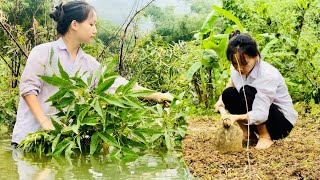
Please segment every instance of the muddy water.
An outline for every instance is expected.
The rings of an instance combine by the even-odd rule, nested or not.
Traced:
[[[131,162],[122,160],[123,161],[110,161],[104,156],[84,156],[68,159],[63,156],[58,158],[46,157],[39,158],[36,154],[27,154],[23,155],[20,151],[10,149],[10,140],[0,140],[0,180],[27,179],[66,179],[70,180],[75,179],[150,179],[191,179],[191,175],[186,168],[182,160],[176,155],[165,155],[161,156],[158,154],[146,154]]]

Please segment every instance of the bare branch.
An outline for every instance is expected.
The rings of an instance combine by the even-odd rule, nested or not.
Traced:
[[[133,6],[133,7],[125,20],[122,24],[123,25],[119,26],[118,31],[117,29],[116,33],[112,34],[114,35],[110,37],[112,38],[109,38],[109,40],[115,39],[121,31],[124,26],[129,19],[131,15],[134,11],[136,4],[136,0]],[[111,43],[107,45],[105,45],[103,49],[99,55],[98,55],[97,59],[99,62],[99,60],[103,55],[108,47],[112,44],[115,42]],[[107,32],[104,28],[103,29]]]
[[[9,68],[12,72],[13,71],[12,67],[10,65],[2,55],[0,54],[1,59],[2,59]]]
[[[123,35],[120,40],[120,44],[119,61],[119,71],[120,75],[123,75],[124,74],[123,70],[124,72],[123,61],[123,53],[124,43],[128,29],[128,28],[132,22],[139,13],[145,9],[155,1],[156,0],[151,0],[149,3],[139,10],[133,15],[128,23],[125,28]]]
[[[28,56],[26,52],[25,52],[21,46],[17,41],[12,35],[9,31],[5,26],[3,23],[3,22],[0,21],[0,24],[2,28],[8,35],[13,42],[14,40],[14,42],[19,48],[23,55],[27,58],[28,58]]]

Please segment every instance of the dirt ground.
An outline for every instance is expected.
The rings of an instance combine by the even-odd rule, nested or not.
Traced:
[[[282,140],[276,141],[272,147],[266,150],[258,150],[251,146],[247,152],[245,147],[242,152],[223,154],[218,152],[214,146],[214,135],[220,122],[208,117],[189,118],[188,121],[189,126],[187,135],[183,141],[183,153],[184,159],[194,177],[209,179],[320,179],[320,119],[314,117],[300,116],[296,125],[288,137]],[[249,151],[250,170],[248,164],[248,153]]]

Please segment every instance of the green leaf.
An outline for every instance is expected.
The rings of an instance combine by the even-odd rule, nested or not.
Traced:
[[[111,160],[115,160],[120,159],[121,155],[121,150],[116,148],[115,148],[111,151],[110,156]]]
[[[138,157],[138,154],[131,149],[126,147],[123,147],[122,149],[124,156],[125,156],[130,158],[131,156],[131,158]]]
[[[87,85],[81,78],[77,77],[71,77],[70,79],[74,80],[76,82],[76,86],[78,87],[82,87],[83,88],[87,87]]]
[[[163,107],[159,104],[157,104],[156,107],[158,113],[161,118],[163,115]]]
[[[135,131],[142,133],[146,133],[150,135],[158,133],[160,133],[162,132],[156,129],[148,128],[136,128]]]
[[[146,138],[142,135],[144,134],[142,134],[138,131],[133,131],[132,133],[135,138],[141,142],[144,142],[142,143],[146,144]]]
[[[140,102],[139,100],[133,97],[127,96],[129,97],[124,97],[125,101],[122,101],[123,103],[131,106],[134,108],[138,108],[139,109],[144,108],[144,107]]]
[[[93,107],[100,117],[104,120],[106,119],[102,109],[99,101],[98,98],[95,98],[93,102]]]
[[[272,47],[272,46],[278,42],[278,39],[276,38],[272,40],[268,43],[266,45],[261,52],[261,56],[264,57],[266,57],[268,53],[268,52]]]
[[[177,98],[178,100],[182,100],[184,95],[185,95],[185,91],[183,91],[183,92],[179,94]]]
[[[79,76],[80,68],[76,71],[76,72],[74,76],[74,77],[78,77]]]
[[[154,142],[160,138],[160,137],[164,135],[161,133],[156,133],[158,134],[153,134],[150,140],[150,142]]]
[[[77,124],[80,124],[83,120],[84,118],[87,114],[91,107],[88,108],[84,109],[83,109],[77,117]]]
[[[70,142],[66,149],[65,150],[65,156],[69,157],[73,152],[72,150],[75,146],[75,142],[74,141],[70,141]]]
[[[132,89],[135,85],[137,81],[138,77],[139,76],[136,76],[133,78],[123,87],[122,92],[123,94],[127,94],[131,89],[132,91]]]
[[[202,63],[204,67],[212,67],[212,65],[213,63],[218,61],[218,56],[216,52],[217,51],[215,51],[211,49],[206,49],[208,50],[204,50],[202,58]]]
[[[215,5],[213,5],[213,9],[218,13],[222,15],[228,19],[234,22],[238,27],[240,31],[240,32],[244,32],[244,28],[237,17],[236,17],[230,12],[219,7]]]
[[[129,96],[136,97],[141,97],[150,95],[156,92],[157,91],[149,90],[140,90],[138,91],[133,91],[132,93],[128,94]]]
[[[208,38],[206,40],[205,38],[202,42],[202,47],[200,48],[207,49],[217,49],[218,47],[219,46],[215,43],[214,43],[212,39]]]
[[[105,80],[100,84],[98,86],[95,90],[96,93],[99,94],[103,93],[104,92],[111,87],[114,82],[116,78],[117,77],[113,76]]]
[[[207,30],[212,28],[218,17],[217,16],[213,10],[207,17],[202,26],[200,31],[202,32],[200,33],[205,33],[206,31]]]
[[[91,117],[83,119],[83,122],[82,120],[81,125],[85,125],[94,126],[98,124],[100,124],[99,119],[96,117]]]
[[[185,116],[185,113],[181,112],[179,113],[178,113],[174,116],[173,120],[174,118],[175,120]]]
[[[108,103],[109,104],[124,108],[125,108],[125,107],[121,101],[117,98],[112,95],[108,94],[107,93],[104,97],[100,96],[101,100],[102,100]]]
[[[64,70],[60,62],[60,59],[58,59],[58,64],[59,72],[62,78],[67,79],[65,80],[69,80],[69,76],[67,72],[65,71]]]
[[[68,135],[74,132],[72,128],[72,126],[68,126],[64,127],[61,131],[61,134],[66,135]]]
[[[191,81],[193,77],[194,74],[198,71],[202,64],[200,63],[202,62],[195,62],[188,70],[187,75],[186,77],[187,81]]]
[[[187,128],[183,127],[178,127],[178,129],[174,132],[178,133],[181,137],[184,137],[187,131]]]
[[[58,92],[51,96],[50,98],[45,101],[46,102],[52,102],[60,100],[68,91],[71,91],[68,89],[61,88]]]
[[[52,149],[51,147],[52,150],[52,154],[54,152],[59,141],[61,136],[61,134],[58,134],[55,138],[52,143]]]
[[[70,87],[72,86],[71,82],[62,78],[55,76],[50,77],[48,76],[39,76],[43,81],[54,86],[62,88]]]
[[[173,147],[171,138],[168,132],[168,130],[169,129],[165,128],[164,136],[165,138],[166,146],[168,150],[168,151],[173,150]]]
[[[115,58],[106,65],[104,69],[104,74],[110,74],[115,72],[115,67],[116,67],[118,62],[118,58],[115,57]]]
[[[69,144],[70,142],[70,138],[66,138],[60,142],[56,147],[54,153],[53,151],[53,155],[60,155],[63,151]]]
[[[54,103],[53,106],[55,106],[57,109],[61,109],[73,104],[73,103],[75,99],[74,97],[63,97],[60,101],[59,103]]]
[[[61,131],[63,127],[57,122],[51,118],[50,119],[55,129],[52,131],[55,131],[57,133],[61,132]]]
[[[76,138],[78,147],[81,153],[82,153],[81,142],[81,137],[79,134]]]
[[[147,149],[147,148],[146,144],[136,141],[132,140],[133,139],[126,138],[125,140],[126,144],[132,147],[133,148],[134,148],[145,149],[143,150]]]
[[[72,125],[71,127],[72,131],[76,134],[79,134],[79,130],[80,124],[78,125]]]
[[[92,86],[91,85],[93,79],[93,75],[91,74],[87,79],[88,86]]]
[[[99,133],[98,131],[98,134],[103,141],[112,146],[114,146],[120,148],[120,146],[114,137],[113,137],[107,133],[106,132],[104,133]]]
[[[108,107],[106,110],[106,112],[115,117],[120,117],[118,113],[120,112],[116,110],[115,111],[115,107]]]
[[[99,135],[98,137],[98,132],[94,133],[91,137],[90,148],[90,155],[94,154],[96,151],[99,143],[98,140]]]

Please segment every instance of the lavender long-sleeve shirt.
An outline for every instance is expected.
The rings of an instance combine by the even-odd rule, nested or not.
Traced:
[[[252,110],[248,112],[249,124],[254,124],[258,125],[264,122],[268,119],[269,111],[271,104],[275,104],[284,115],[287,120],[293,125],[296,123],[298,115],[293,106],[292,100],[290,96],[284,79],[278,70],[268,63],[261,60],[258,60],[255,65],[248,77],[242,76],[244,83],[242,83],[241,76],[237,70],[231,65],[231,80],[234,84],[238,91],[240,91],[240,88],[245,85],[249,85],[257,89],[257,93],[252,106]]]
[[[50,102],[48,103],[45,102],[48,98],[57,92],[58,88],[44,82],[37,75],[45,75],[49,76],[53,74],[53,71],[59,75],[58,58],[63,68],[70,76],[74,76],[79,69],[79,73],[82,74],[87,71],[82,78],[85,82],[90,74],[94,74],[99,69],[100,65],[93,57],[87,54],[80,48],[78,51],[77,56],[75,61],[73,61],[62,38],[61,38],[56,41],[43,44],[34,47],[30,53],[24,70],[20,80],[20,97],[17,114],[16,122],[12,136],[12,142],[19,143],[30,133],[41,130],[41,126],[34,117],[23,97],[32,94],[37,96],[41,107],[44,113],[48,118],[53,116],[57,111],[54,107],[50,106]],[[116,88],[122,84],[126,84],[128,81],[122,77],[118,77],[112,86],[108,91],[113,94]],[[54,54],[50,64],[50,54],[52,50]]]

